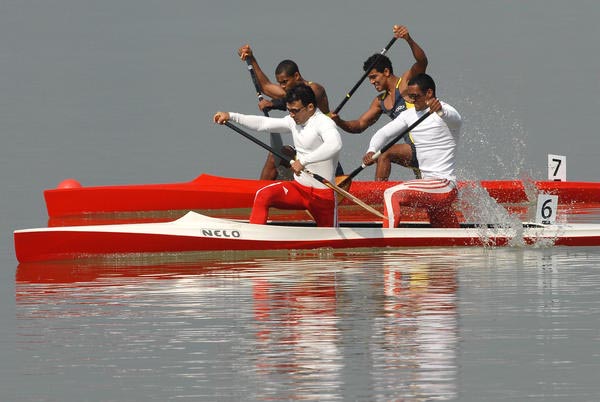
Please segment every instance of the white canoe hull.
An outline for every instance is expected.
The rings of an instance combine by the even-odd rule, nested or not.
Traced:
[[[190,212],[181,218],[171,222],[109,225],[55,227],[19,230],[13,232],[17,259],[22,262],[105,256],[109,255],[244,250],[282,250],[331,248],[336,249],[361,248],[400,247],[498,246],[530,244],[576,246],[600,246],[600,224],[524,225],[520,227],[480,227],[441,229],[424,227],[384,229],[380,227],[349,227],[327,228],[288,226],[255,225],[237,221],[209,217],[194,212]]]

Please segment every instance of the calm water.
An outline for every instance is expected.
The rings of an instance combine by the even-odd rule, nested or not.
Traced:
[[[600,302],[600,252],[599,248],[509,249],[415,249],[375,253],[298,255],[285,257],[222,261],[133,261],[92,264],[44,264],[20,265],[16,272],[16,353],[19,364],[19,382],[14,401],[265,400],[488,400],[593,401],[600,395]]]

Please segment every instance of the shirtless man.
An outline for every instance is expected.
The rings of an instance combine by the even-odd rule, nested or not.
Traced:
[[[404,39],[408,44],[416,61],[401,77],[394,75],[390,58],[380,54],[375,54],[365,61],[363,66],[364,72],[370,67],[374,60],[378,60],[368,74],[369,81],[380,94],[374,98],[368,110],[356,120],[347,121],[334,114],[332,118],[340,128],[349,133],[361,133],[376,122],[382,114],[386,114],[392,119],[396,118],[399,114],[408,108],[413,107],[411,100],[406,97],[409,80],[418,74],[424,73],[428,64],[428,60],[423,50],[411,37],[405,26],[394,25],[393,30],[395,37]],[[391,162],[415,169],[415,175],[419,177],[417,160],[412,143],[409,138],[405,136],[407,143],[401,144],[396,144],[379,156],[374,180],[387,181],[391,172]]]
[[[316,101],[316,105],[322,113],[326,114],[330,113],[327,95],[325,89],[320,84],[305,80],[300,73],[297,64],[291,60],[284,60],[277,65],[275,72],[277,84],[272,83],[261,69],[257,62],[252,50],[247,43],[238,50],[239,57],[243,60],[249,58],[258,80],[263,93],[273,99],[271,100],[264,99],[258,104],[261,110],[268,109],[266,110],[274,109],[285,110],[285,103],[284,99],[287,91],[291,88],[299,84],[304,84],[310,86],[315,95]],[[269,153],[262,170],[260,180],[274,180],[278,178],[278,174],[284,176],[278,171],[275,157]]]

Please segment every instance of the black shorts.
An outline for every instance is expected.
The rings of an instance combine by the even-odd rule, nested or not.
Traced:
[[[407,143],[411,148],[411,159],[409,168],[413,170],[416,179],[420,179],[421,177],[421,173],[419,169],[419,164],[418,162],[416,148],[413,142],[409,137],[410,136],[405,136],[404,140],[405,140],[406,145]],[[393,164],[394,163],[400,164],[400,162],[392,160]]]

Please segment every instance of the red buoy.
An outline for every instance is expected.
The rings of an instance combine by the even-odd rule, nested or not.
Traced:
[[[59,189],[79,188],[83,187],[82,186],[78,181],[72,178],[68,178],[60,182],[57,187]]]

